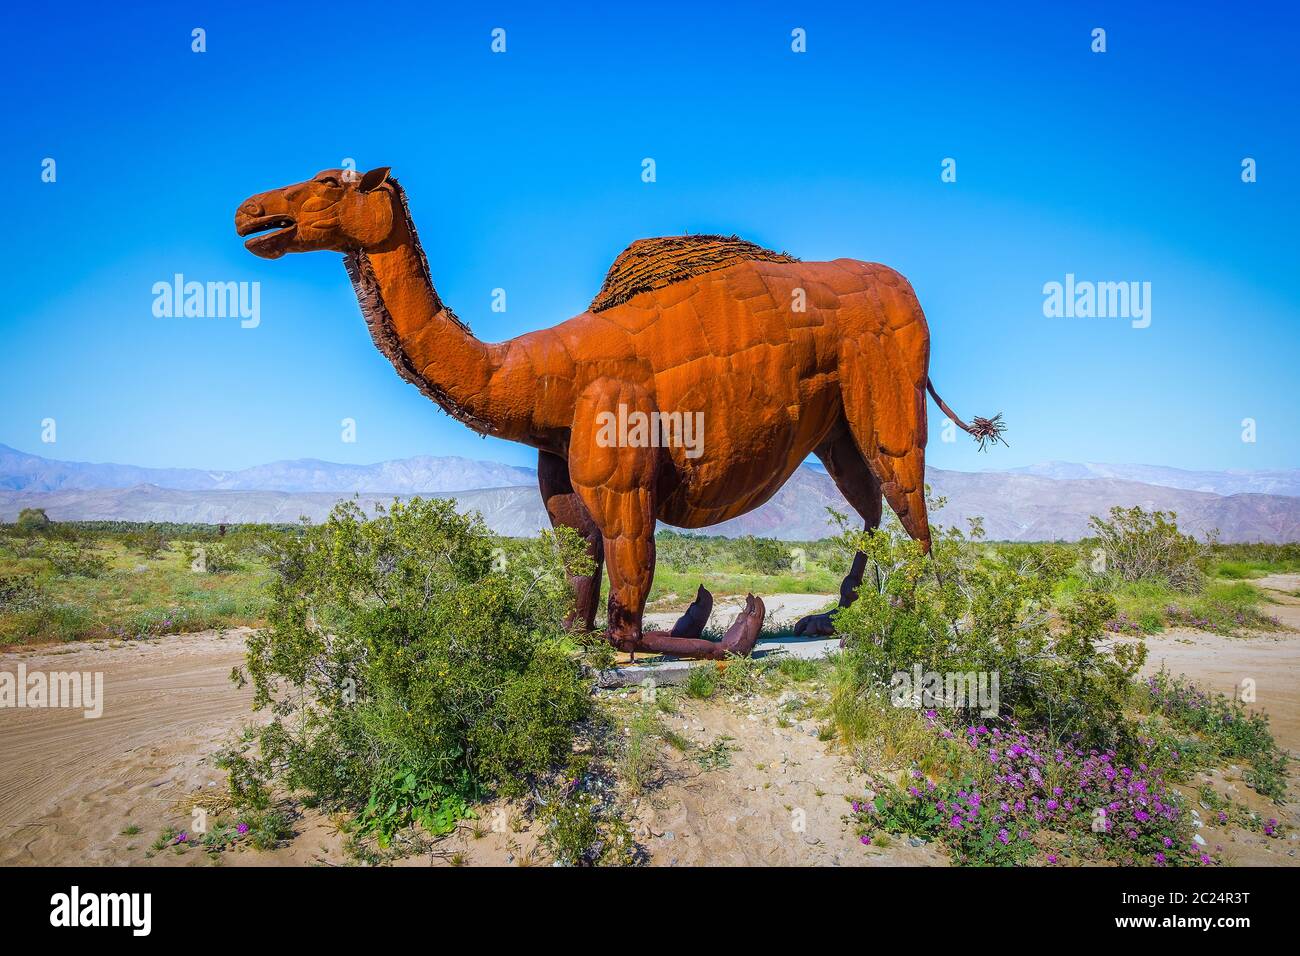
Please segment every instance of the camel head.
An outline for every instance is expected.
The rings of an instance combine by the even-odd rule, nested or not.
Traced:
[[[323,170],[310,180],[257,194],[244,201],[235,212],[235,225],[238,236],[247,236],[246,249],[261,257],[271,259],[290,253],[326,250],[342,252],[353,252],[379,249],[390,238],[396,225],[405,221],[396,206],[401,202],[395,181],[389,179],[389,167],[379,167],[359,176],[355,172],[338,169]]]

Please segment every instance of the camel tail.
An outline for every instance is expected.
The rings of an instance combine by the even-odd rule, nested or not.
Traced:
[[[967,424],[948,406],[938,394],[931,380],[927,376],[927,389],[930,395],[949,419],[977,440],[981,451],[986,450],[987,444],[1000,442],[1007,445],[1003,435],[1006,429],[1001,413],[996,414],[992,419],[979,417],[974,418],[972,424]]]

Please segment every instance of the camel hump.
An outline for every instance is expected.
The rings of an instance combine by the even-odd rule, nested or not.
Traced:
[[[744,261],[798,262],[795,257],[773,251],[734,236],[706,235],[680,235],[637,240],[620,253],[611,266],[599,292],[588,309],[593,312],[598,312],[622,303],[637,295]]]

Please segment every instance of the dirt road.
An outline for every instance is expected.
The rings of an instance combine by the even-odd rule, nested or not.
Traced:
[[[1255,701],[1250,707],[1268,712],[1274,734],[1280,745],[1295,755],[1300,755],[1300,599],[1293,596],[1300,588],[1300,575],[1273,575],[1255,581],[1275,603],[1265,608],[1288,629],[1245,638],[1229,637],[1191,630],[1172,630],[1147,638],[1148,658],[1144,673],[1155,673],[1163,667],[1173,674],[1187,674],[1207,689],[1222,692],[1231,697],[1244,681],[1254,682]]]
[[[219,782],[220,772],[203,761],[250,717],[251,690],[238,690],[229,678],[232,667],[243,662],[245,630],[206,632],[142,642],[90,642],[0,655],[0,671],[16,672],[19,662],[32,671],[103,673],[104,700],[102,717],[88,719],[80,708],[0,708],[0,864],[90,864],[120,862],[126,841],[119,833],[131,824],[143,827],[146,845],[160,828],[152,823],[171,813],[176,802],[200,787]]]

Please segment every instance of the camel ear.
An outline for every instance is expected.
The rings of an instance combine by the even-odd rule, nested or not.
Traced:
[[[377,188],[387,181],[390,171],[390,167],[379,167],[366,172],[362,177],[358,187],[359,191],[363,193],[369,192]]]

